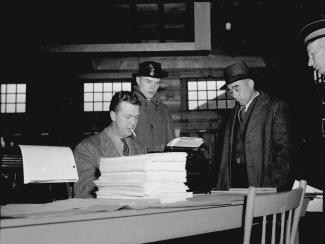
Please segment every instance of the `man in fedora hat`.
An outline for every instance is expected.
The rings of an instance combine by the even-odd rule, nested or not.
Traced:
[[[322,18],[307,24],[301,29],[299,33],[299,37],[303,42],[307,50],[309,60],[308,61],[308,65],[312,67],[320,73],[320,74],[325,75],[325,19]]]
[[[224,190],[231,188],[245,188],[249,186],[264,187],[275,187],[279,190],[285,190],[292,186],[292,179],[289,177],[291,172],[291,165],[292,147],[289,129],[288,108],[285,103],[277,99],[271,97],[261,91],[257,91],[254,87],[254,81],[249,71],[248,66],[244,63],[236,63],[225,68],[224,73],[226,84],[221,88],[229,91],[237,103],[231,113],[225,130],[224,143],[217,184],[217,188]]]
[[[168,73],[162,69],[160,63],[152,61],[147,61],[139,64],[138,72],[133,74],[136,80],[137,86],[134,91],[140,99],[140,117],[135,131],[138,139],[142,144],[146,148],[147,152],[162,152],[169,141],[176,137],[171,116],[166,105],[160,100],[158,90],[161,79],[167,77]]]

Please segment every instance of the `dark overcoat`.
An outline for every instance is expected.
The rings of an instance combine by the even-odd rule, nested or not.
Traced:
[[[140,143],[146,148],[147,152],[162,152],[169,141],[175,138],[175,133],[172,120],[171,115],[167,107],[159,98],[159,94],[157,92],[151,100],[147,100],[141,92],[135,87],[135,91],[140,101],[140,116],[135,130],[137,137]]]
[[[241,133],[245,154],[248,178],[249,185],[259,187],[276,187],[280,190],[286,189],[291,183],[292,156],[293,152],[292,137],[290,131],[290,118],[287,104],[280,100],[270,97],[261,91],[259,96],[255,98],[256,102],[249,107],[248,112],[243,121],[244,125]],[[218,189],[226,190],[231,188],[231,161],[233,142],[233,137],[236,115],[240,106],[237,105],[232,111],[227,125],[225,131],[224,142],[217,186]]]

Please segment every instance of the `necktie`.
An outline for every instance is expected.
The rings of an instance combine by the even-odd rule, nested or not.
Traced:
[[[238,114],[239,118],[239,121],[242,122],[243,120],[243,119],[245,112],[245,106],[241,106],[241,107]]]
[[[121,140],[123,144],[123,155],[125,156],[129,156],[129,148],[125,138],[121,138]]]

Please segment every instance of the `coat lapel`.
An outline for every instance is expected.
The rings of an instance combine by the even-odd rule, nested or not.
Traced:
[[[244,120],[244,127],[243,136],[244,136],[252,132],[257,125],[261,122],[260,117],[262,116],[259,116],[265,112],[264,105],[266,104],[265,99],[265,95],[262,93],[261,92],[259,96],[254,99],[256,99],[250,107],[247,115]]]

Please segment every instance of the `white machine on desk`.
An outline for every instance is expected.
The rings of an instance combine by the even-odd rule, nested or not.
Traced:
[[[24,184],[31,183],[49,183],[70,182],[74,182],[78,181],[78,175],[76,166],[73,154],[69,147],[45,146],[23,145],[19,145],[22,154],[23,168],[23,172]]]

